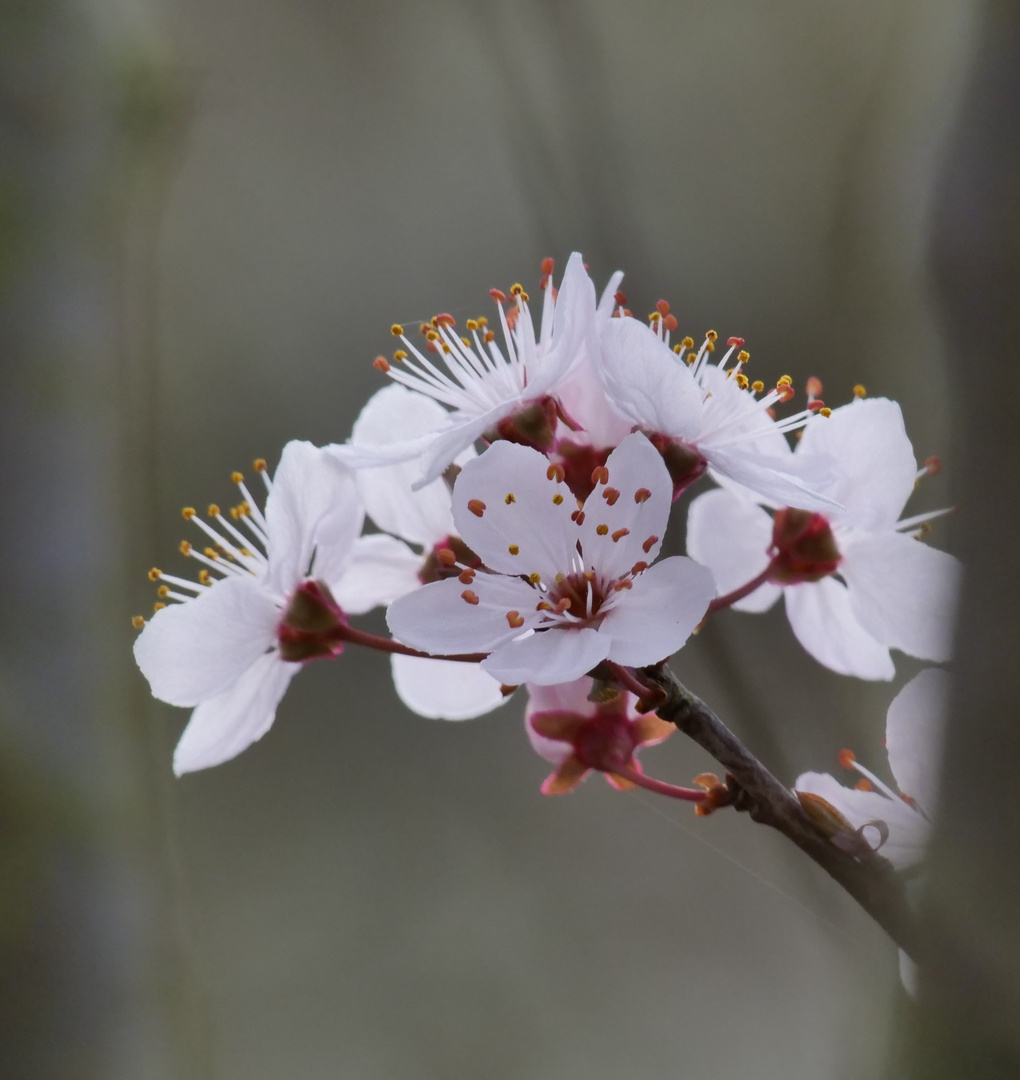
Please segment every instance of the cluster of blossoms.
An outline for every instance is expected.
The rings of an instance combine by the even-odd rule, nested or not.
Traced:
[[[264,461],[255,464],[267,494],[262,508],[237,473],[240,502],[228,511],[183,512],[207,544],[181,543],[182,554],[203,564],[195,580],[152,569],[161,600],[136,641],[135,656],[156,698],[195,710],[174,755],[177,774],[224,762],[266,733],[289,682],[305,662],[338,656],[348,644],[390,652],[395,689],[408,707],[429,718],[464,719],[492,711],[518,686],[527,686],[527,736],[554,768],[542,790],[563,794],[596,769],[618,788],[640,786],[709,808],[720,782],[704,776],[692,790],[647,777],[635,755],[674,730],[651,713],[641,673],[677,652],[707,616],[725,607],[763,613],[782,595],[793,633],[815,660],[839,673],[878,681],[894,677],[891,649],[941,664],[949,659],[958,564],[923,541],[933,513],[901,516],[920,478],[938,468],[935,458],[918,468],[897,404],[856,389],[848,405],[826,407],[817,378],[808,381],[803,409],[788,375],[767,386],[749,375],[742,339],[677,340],[677,320],[663,300],[646,321],[633,317],[615,274],[600,297],[577,253],[554,288],[552,260],[543,263],[541,314],[522,287],[492,291],[496,317],[467,319],[462,333],[452,315],[438,314],[414,333],[392,326],[401,347],[374,366],[393,381],[369,400],[346,443],[322,447],[289,442],[271,479]],[[802,803],[836,841],[853,837],[906,866],[921,848],[933,799],[935,730],[943,673],[931,669],[905,688],[890,710],[889,759],[908,800],[858,766],[871,790],[845,789],[829,776],[808,773],[795,784]],[[686,556],[659,557],[674,504],[693,483],[717,485],[689,502]],[[350,618],[384,605],[391,639],[351,626]]]

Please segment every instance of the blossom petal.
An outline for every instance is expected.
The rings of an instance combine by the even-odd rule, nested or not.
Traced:
[[[854,614],[865,629],[877,639],[910,655],[938,662],[948,661],[952,655],[955,609],[961,568],[957,559],[920,541],[899,533],[884,533],[853,538],[846,546],[840,572],[846,581]]]
[[[277,707],[291,679],[300,670],[301,664],[283,662],[276,653],[263,655],[240,676],[229,689],[199,705],[194,711],[174,753],[173,768],[176,775],[217,765],[234,757],[261,737],[272,725]]]
[[[601,361],[599,371],[610,399],[626,416],[646,430],[693,441],[701,430],[702,395],[689,369],[658,337],[649,327],[630,317],[608,319],[601,335]]]
[[[537,573],[546,581],[571,568],[571,554],[576,548],[577,528],[569,515],[576,510],[576,503],[566,483],[549,477],[550,465],[545,456],[532,448],[499,440],[477,458],[466,463],[456,481],[453,496],[453,514],[458,534],[487,566],[504,574],[525,575]]]
[[[614,595],[619,598],[602,623],[599,632],[613,639],[607,656],[616,663],[637,666],[655,663],[679,649],[704,616],[717,591],[710,571],[687,557],[675,556],[661,561],[633,579],[633,587]]]
[[[425,585],[394,601],[387,610],[387,622],[393,635],[400,641],[420,650],[441,655],[488,652],[518,636],[543,616],[535,610],[537,592],[518,578],[479,573],[469,587],[455,579],[447,579]],[[517,611],[525,622],[515,628],[510,625],[507,612]],[[500,680],[512,685],[527,680]],[[473,602],[465,596],[475,597],[478,602]]]
[[[774,506],[790,506],[813,511],[831,513],[842,509],[841,503],[823,491],[830,481],[832,469],[828,458],[820,466],[817,461],[799,461],[795,456],[791,458],[758,453],[742,445],[738,448],[717,449],[706,446],[699,446],[713,473],[734,481]]]
[[[286,595],[308,574],[315,554],[313,575],[325,578],[336,577],[362,527],[364,515],[353,473],[333,456],[309,443],[294,440],[284,447],[265,509],[267,526],[269,566],[267,580],[271,587]]]
[[[378,528],[429,549],[454,531],[449,490],[440,478],[416,491],[411,486],[422,476],[419,460],[412,459],[399,464],[370,469],[359,469],[356,475],[359,491],[368,514]],[[447,425],[449,414],[437,401],[396,384],[378,390],[368,401],[354,425],[351,440],[352,445],[382,446],[440,431]]]
[[[936,809],[944,727],[949,703],[950,678],[947,672],[935,667],[921,672],[905,685],[891,703],[887,714],[886,743],[890,767],[900,791],[915,800],[931,819]]]
[[[609,636],[591,628],[571,628],[554,628],[510,641],[497,647],[481,665],[484,669],[505,684],[515,685],[527,682],[545,685],[567,682],[577,679],[606,658],[610,643]]]
[[[480,416],[455,414],[447,430],[437,435],[429,444],[420,457],[421,478],[412,486],[416,490],[437,480],[449,465],[501,420],[522,408],[525,401],[517,395],[492,408]]]
[[[598,483],[584,504],[584,516],[578,533],[586,565],[611,578],[624,577],[639,560],[650,563],[657,557],[667,525],[672,499],[672,483],[662,457],[642,433],[633,433],[625,438],[610,455],[606,463],[608,484]]]
[[[797,584],[783,589],[787,615],[795,636],[808,653],[830,670],[868,680],[891,680],[896,672],[887,647],[868,633],[855,616],[846,588],[830,576],[818,582]]]
[[[590,770],[585,766],[571,753],[560,765],[557,770],[546,779],[541,788],[542,793],[546,795],[559,795],[566,794],[574,790],[588,775]]]
[[[399,696],[407,707],[417,714],[430,719],[461,720],[471,719],[493,711],[509,699],[501,693],[501,685],[476,664],[419,658],[396,654],[390,658],[394,685]]]
[[[900,870],[922,859],[929,832],[929,825],[925,819],[901,800],[888,798],[877,792],[846,788],[829,774],[810,772],[799,776],[793,788],[821,797],[845,818],[852,828],[858,829],[875,821],[884,822],[888,828],[888,838],[878,852]],[[870,842],[874,842],[871,832],[865,829],[864,837]]]
[[[834,409],[828,418],[819,417],[808,424],[794,454],[799,460],[823,454],[838,463],[838,469],[825,491],[846,508],[841,520],[863,529],[892,528],[915,486],[916,463],[910,441],[905,431],[901,410],[897,403],[883,398],[857,399],[848,405]]]
[[[772,520],[763,509],[725,490],[717,489],[700,495],[692,501],[688,514],[687,551],[689,556],[712,571],[720,596],[732,592],[761,573],[770,562],[768,551],[772,541]],[[769,609],[781,594],[781,587],[767,582],[748,596],[732,605],[734,609],[750,612],[762,612]]]
[[[149,682],[153,696],[174,705],[193,706],[226,690],[274,644],[281,611],[269,593],[253,578],[236,576],[216,583],[193,600],[168,606],[155,614],[135,641],[134,654],[139,667]]]
[[[595,715],[596,705],[587,698],[594,682],[590,677],[585,677],[566,683],[544,686],[528,685],[528,700],[525,712],[526,718],[538,712],[571,712],[588,717]]]
[[[338,604],[347,614],[362,614],[377,606],[387,605],[397,598],[420,587],[422,583],[418,575],[423,562],[421,557],[400,540],[385,534],[371,534],[359,538],[353,545],[352,552],[339,579],[327,582]]]

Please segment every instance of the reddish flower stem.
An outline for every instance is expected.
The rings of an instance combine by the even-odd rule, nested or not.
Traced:
[[[611,661],[605,661],[606,665],[612,673],[615,680],[626,690],[633,694],[639,701],[649,696],[655,689],[640,681],[632,670]]]
[[[647,776],[628,766],[618,767],[613,767],[612,772],[642,788],[660,794],[685,801],[696,802],[703,802],[707,797],[706,790],[684,788],[672,785]]]
[[[438,659],[470,663],[477,663],[487,658],[488,653],[444,655],[436,655],[414,649],[392,640],[346,625],[340,629],[338,636],[344,641],[380,651],[421,658]]]
[[[708,607],[706,615],[730,606],[748,595],[767,582],[774,568],[775,560],[772,560],[763,571],[754,578],[736,589],[713,600]]]

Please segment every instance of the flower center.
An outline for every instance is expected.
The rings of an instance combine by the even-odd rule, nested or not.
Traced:
[[[606,592],[599,576],[591,572],[578,572],[567,575],[559,576],[549,590],[546,601],[558,614],[571,616],[585,625],[597,625],[601,620],[599,613],[606,599]]]
[[[297,588],[278,627],[277,634],[281,658],[289,662],[307,662],[314,659],[335,657],[343,651],[342,635],[348,621],[325,583],[308,579]]]
[[[780,584],[792,584],[818,581],[831,574],[838,568],[841,556],[828,521],[820,514],[786,507],[774,514],[769,581]]]

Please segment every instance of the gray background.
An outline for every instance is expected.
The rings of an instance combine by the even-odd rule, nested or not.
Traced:
[[[904,1026],[894,950],[870,921],[794,851],[735,814],[704,820],[652,796],[615,794],[597,777],[567,800],[540,797],[544,766],[525,741],[519,699],[491,717],[453,726],[412,717],[393,697],[384,660],[355,653],[301,673],[265,740],[225,767],[174,782],[169,759],[186,714],[153,704],[130,660],[130,616],[150,605],[149,565],[178,570],[179,506],[228,499],[228,474],[295,437],[340,441],[381,377],[370,367],[394,320],[486,312],[488,287],[537,282],[540,258],[582,249],[598,282],[619,267],[636,311],[669,298],[684,332],[745,336],[756,376],[822,376],[830,405],[847,400],[854,382],[901,401],[918,457],[943,453],[949,475],[927,485],[916,508],[943,504],[955,479],[947,359],[926,267],[932,209],[977,30],[974,6],[962,0],[715,2],[328,3],[324,0],[165,0],[161,3],[24,1],[3,9],[0,199],[0,437],[4,518],[0,572],[0,1075],[13,1077],[442,1078],[860,1077],[880,1074]],[[831,768],[844,744],[881,767],[884,712],[894,690],[921,666],[901,658],[893,687],[839,679],[802,655],[779,611],[759,618],[723,613],[674,664],[787,782],[805,768]],[[656,774],[683,783],[709,763],[679,738],[647,758]]]

